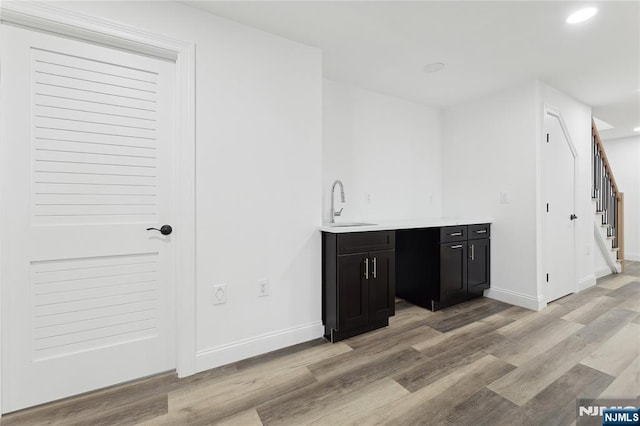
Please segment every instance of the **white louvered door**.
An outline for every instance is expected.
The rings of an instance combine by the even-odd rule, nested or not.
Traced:
[[[172,304],[174,258],[172,237],[145,229],[174,222],[172,146],[174,135],[172,117],[175,71],[174,63],[2,24],[0,108],[2,161],[2,410],[8,412],[175,368],[174,308]]]

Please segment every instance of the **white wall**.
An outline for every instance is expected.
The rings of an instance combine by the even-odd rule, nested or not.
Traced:
[[[640,136],[630,138],[626,138],[603,141],[606,153],[612,168],[613,173],[620,191],[624,193],[624,252],[626,260],[640,261]]]
[[[196,43],[197,257],[197,369],[202,370],[267,351],[321,336],[320,239],[316,228],[321,222],[322,137],[321,108],[322,100],[321,51],[228,21],[178,3],[166,2],[126,2],[69,2],[57,4],[75,11],[113,20],[159,34]],[[228,284],[227,305],[211,305],[212,285]],[[270,279],[270,296],[258,298],[257,280]]]
[[[539,127],[542,134],[544,125],[542,114],[546,105],[559,111],[566,126],[570,137],[577,151],[577,158],[578,170],[577,183],[576,214],[578,218],[575,223],[576,241],[576,255],[578,288],[582,289],[596,284],[595,283],[593,251],[599,249],[594,243],[594,234],[593,225],[595,210],[591,197],[592,178],[591,173],[591,108],[579,102],[559,91],[543,83],[539,83],[539,103],[538,110],[540,114],[539,119]],[[541,180],[543,173],[549,173],[554,171],[543,169],[544,165],[537,171]],[[544,293],[544,283],[541,278],[538,283],[540,294]],[[540,246],[538,251],[544,250],[542,238],[538,239]],[[538,209],[538,213],[542,216],[542,209]],[[541,268],[539,277],[544,276]],[[540,268],[544,267],[540,263]]]
[[[346,85],[325,79],[323,89],[323,218],[328,221],[330,205],[330,186],[335,179],[341,179],[345,185],[346,203],[341,205],[338,189],[335,196],[336,209],[344,207],[343,216],[336,221],[403,219],[442,216],[442,180],[440,113],[437,109]]]
[[[537,288],[537,235],[536,200],[537,188],[536,173],[538,154],[536,150],[536,141],[539,136],[536,118],[538,112],[537,95],[538,87],[536,82],[530,82],[498,92],[468,103],[446,109],[443,113],[443,203],[445,216],[484,216],[493,218],[492,231],[492,256],[491,260],[492,284],[487,296],[532,309],[538,309],[543,306]],[[508,194],[509,202],[505,204],[500,203],[500,191]]]

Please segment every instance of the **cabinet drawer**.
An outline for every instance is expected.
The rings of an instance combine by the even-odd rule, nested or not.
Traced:
[[[440,242],[443,243],[448,242],[467,241],[467,228],[466,224],[461,226],[454,226],[444,227],[440,228]]]
[[[393,249],[395,248],[395,231],[373,231],[369,232],[356,232],[352,233],[338,234],[337,251],[339,255],[346,254]]]
[[[477,239],[490,238],[490,224],[475,224],[468,226],[468,239]]]

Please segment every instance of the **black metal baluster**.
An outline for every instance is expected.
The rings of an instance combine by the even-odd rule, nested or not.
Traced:
[[[617,198],[617,194],[614,194],[613,203],[614,203],[613,212],[613,248],[617,248],[617,239],[618,233],[617,229],[618,225],[617,220],[618,222],[618,214],[617,216],[618,211]]]

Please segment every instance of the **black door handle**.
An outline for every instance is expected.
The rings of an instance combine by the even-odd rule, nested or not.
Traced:
[[[162,225],[160,229],[154,228],[149,228],[145,229],[148,231],[151,230],[155,230],[160,232],[163,235],[167,235],[171,234],[173,230],[171,226],[169,225]]]
[[[577,219],[578,218],[575,214],[571,214],[570,219],[573,220]]]

